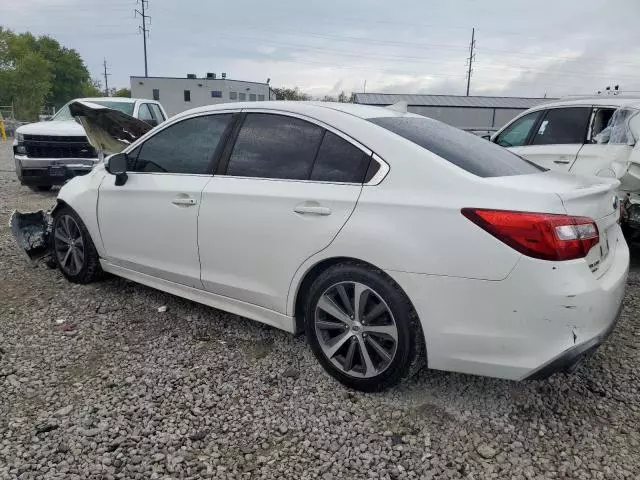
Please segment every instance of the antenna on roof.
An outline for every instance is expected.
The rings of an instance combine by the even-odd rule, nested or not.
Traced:
[[[408,103],[405,101],[400,101],[386,107],[384,107],[390,110],[402,113],[407,113],[408,109]]]

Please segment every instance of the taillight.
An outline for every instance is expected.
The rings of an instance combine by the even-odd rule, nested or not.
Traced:
[[[461,211],[463,215],[492,235],[521,253],[531,257],[547,260],[568,260],[582,258],[586,256],[592,247],[599,243],[599,231],[593,220],[587,217],[578,217],[565,215],[484,209],[464,208]]]

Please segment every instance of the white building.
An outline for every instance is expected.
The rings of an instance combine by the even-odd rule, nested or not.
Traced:
[[[198,78],[190,73],[186,78],[170,77],[146,77],[130,76],[131,97],[158,100],[170,116],[188,109],[206,105],[239,101],[252,101],[275,100],[275,94],[270,88],[268,83],[263,83],[228,79],[224,73],[219,77],[209,72],[205,78]]]
[[[407,102],[409,112],[420,114],[444,122],[461,129],[480,133],[492,132],[497,130],[520,113],[539,104],[554,100],[549,98],[534,98],[512,97],[438,95],[406,94],[355,93],[355,103],[380,106],[387,106],[402,101]]]

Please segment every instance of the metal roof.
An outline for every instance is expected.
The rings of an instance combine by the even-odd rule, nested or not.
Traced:
[[[505,97],[481,96],[432,95],[408,94],[360,93],[355,93],[355,103],[371,105],[390,105],[404,100],[409,106],[458,107],[495,108],[529,109],[542,103],[549,102],[556,99],[541,98]]]

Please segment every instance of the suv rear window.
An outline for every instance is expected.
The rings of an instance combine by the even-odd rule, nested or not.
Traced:
[[[495,177],[538,173],[544,169],[522,158],[491,142],[438,121],[425,117],[380,117],[367,120],[405,138],[461,168],[480,177]]]

